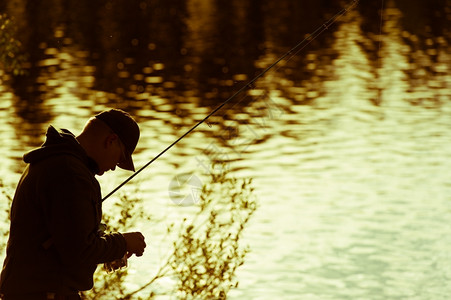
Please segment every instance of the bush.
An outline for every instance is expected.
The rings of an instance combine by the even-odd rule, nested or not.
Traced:
[[[127,269],[122,269],[110,274],[99,268],[95,275],[95,286],[91,291],[83,293],[83,299],[151,299],[155,297],[152,286],[160,279],[165,277],[173,279],[174,285],[171,294],[180,299],[225,299],[230,289],[238,286],[238,282],[235,277],[235,273],[238,267],[242,265],[248,249],[240,245],[240,240],[244,229],[256,209],[256,203],[251,185],[251,180],[245,179],[240,180],[230,177],[227,173],[211,174],[209,182],[204,184],[196,210],[190,219],[186,218],[179,224],[173,223],[169,225],[167,235],[175,235],[175,239],[172,244],[173,249],[167,259],[153,277],[135,291],[126,291]],[[140,221],[151,221],[150,217],[144,214],[141,201],[122,195],[120,200],[115,206],[114,215],[110,213],[105,215],[105,220],[110,224],[116,224],[110,231],[123,231]]]
[[[178,240],[174,242],[174,251],[168,262],[173,271],[176,281],[176,294],[182,299],[225,299],[229,289],[238,285],[235,277],[235,270],[243,264],[247,249],[240,247],[240,239],[245,226],[256,208],[255,202],[252,198],[251,180],[238,181],[223,174],[212,175],[212,183],[203,186],[199,208],[195,219],[191,222],[184,221],[181,226]]]
[[[1,219],[6,220],[7,220],[6,224],[1,224],[1,230],[2,234],[0,237],[0,257],[4,257],[6,253],[6,245],[9,233],[10,209],[12,202],[12,196],[11,196],[13,193],[12,189],[5,186],[2,180],[0,180],[0,193],[2,197],[1,203],[6,203],[6,208],[1,212],[5,217],[1,216]],[[4,202],[3,199],[7,199]]]

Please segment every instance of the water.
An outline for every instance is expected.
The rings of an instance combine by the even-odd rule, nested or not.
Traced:
[[[173,205],[168,192],[170,182],[175,175],[192,171],[201,178],[213,157],[226,159],[234,177],[253,177],[260,208],[247,229],[244,241],[251,250],[243,267],[238,270],[239,288],[229,293],[233,299],[447,299],[451,291],[451,228],[449,221],[451,214],[451,153],[451,106],[450,45],[451,1],[386,1],[362,2],[300,53],[271,71],[246,92],[159,159],[124,189],[131,192],[138,188],[149,210],[166,221],[152,227],[140,224],[151,244],[143,258],[131,261],[130,271],[137,277],[147,277],[164,251],[157,241],[166,224],[180,218],[186,208]],[[127,109],[138,119],[143,133],[134,159],[136,167],[143,165],[281,55],[340,9],[335,1],[229,1],[222,3],[192,0],[184,2],[142,1],[131,4],[125,1],[88,3],[76,1],[52,1],[25,3],[19,0],[2,2],[0,10],[16,18],[17,36],[29,58],[29,75],[15,78],[3,71],[0,88],[0,115],[4,121],[0,127],[2,179],[6,185],[14,186],[23,168],[21,154],[42,142],[44,132],[49,123],[78,132],[93,113],[111,106]],[[129,175],[125,170],[99,177],[104,193],[108,192]],[[378,13],[383,4],[383,17]]]

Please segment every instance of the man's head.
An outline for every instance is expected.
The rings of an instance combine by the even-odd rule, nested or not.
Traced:
[[[118,109],[111,109],[98,114],[87,122],[82,132],[77,139],[90,157],[94,159],[98,165],[99,169],[98,176],[109,170],[114,170],[116,166],[128,170],[135,171],[132,158],[132,154],[138,142],[140,133],[138,125],[128,113]]]

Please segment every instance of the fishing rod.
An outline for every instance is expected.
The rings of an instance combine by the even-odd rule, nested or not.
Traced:
[[[252,85],[280,62],[289,56],[290,56],[288,60],[290,59],[302,50],[320,35],[327,30],[342,16],[348,11],[355,7],[358,4],[359,0],[353,0],[350,4],[341,10],[320,26],[312,33],[307,36],[300,42],[285,53],[256,76],[239,89],[231,96],[212,111],[196,124],[173,142],[162,151],[120,184],[102,199],[103,202],[126,184],[146,168],[194,130],[222,108],[233,99],[239,95],[248,88],[252,88]]]

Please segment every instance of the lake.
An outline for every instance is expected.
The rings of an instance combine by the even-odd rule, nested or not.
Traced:
[[[14,76],[13,63],[7,57],[0,64],[0,124],[1,181],[13,189],[24,167],[22,153],[42,144],[49,123],[79,133],[88,117],[106,108],[115,107],[129,111],[140,124],[141,138],[134,156],[136,168],[144,165],[241,88],[242,92],[124,187],[125,193],[138,191],[148,212],[164,219],[161,224],[139,224],[150,243],[143,258],[130,260],[130,273],[137,278],[150,276],[165,248],[158,242],[166,225],[177,220],[192,207],[175,205],[170,196],[170,182],[179,174],[194,174],[202,181],[213,159],[224,161],[230,174],[238,178],[252,178],[259,207],[245,232],[242,243],[251,249],[244,264],[237,272],[239,287],[229,292],[230,299],[301,299],[305,300],[350,299],[448,299],[451,292],[451,35],[451,1],[392,0],[362,1],[342,12],[352,2],[331,0],[229,1],[141,1],[9,0],[0,2],[0,12],[12,19],[13,52],[27,73]],[[131,174],[117,169],[99,178],[105,195]],[[247,88],[247,83],[317,29],[325,30],[288,56]],[[333,24],[326,23],[341,10],[342,14]]]

